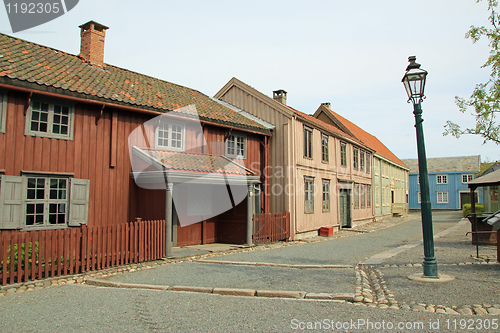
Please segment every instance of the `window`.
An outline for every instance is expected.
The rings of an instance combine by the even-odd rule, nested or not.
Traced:
[[[447,184],[448,182],[448,180],[447,175],[438,175],[436,176],[437,184]]]
[[[235,158],[246,159],[246,153],[247,139],[246,135],[241,134],[237,133],[232,133],[228,138],[226,142],[226,156],[228,157]]]
[[[308,158],[312,158],[312,137],[313,131],[311,128],[305,127],[304,128],[304,157]]]
[[[0,133],[5,133],[5,127],[7,108],[7,94],[4,92],[0,90]]]
[[[366,155],[366,171],[369,175],[371,172],[371,154],[367,152]]]
[[[354,207],[355,209],[359,209],[360,205],[359,200],[360,202],[360,184],[355,184],[354,187]]]
[[[54,178],[32,177],[27,177],[27,188],[25,200],[26,204],[26,226],[55,225],[66,225],[67,201],[68,178]]]
[[[322,162],[328,162],[329,160],[329,152],[328,139],[328,135],[322,134]]]
[[[420,184],[420,176],[418,173],[417,178],[417,184]]]
[[[418,203],[421,203],[421,192],[419,191],[417,192],[418,196]]]
[[[354,148],[353,151],[353,167],[354,169],[358,169],[359,167],[359,150],[358,148]]]
[[[305,177],[305,213],[313,213],[314,211],[314,178],[309,177]]]
[[[322,181],[322,208],[323,212],[329,212],[330,210],[330,180],[324,179]]]
[[[88,215],[89,185],[89,180],[75,179],[65,176],[33,174],[29,174],[21,177],[4,175],[1,177],[0,208],[4,213],[0,218],[0,229],[31,229],[58,228],[70,226],[79,226],[83,223],[87,223]]]
[[[469,182],[474,179],[473,174],[462,174],[462,183],[466,184],[467,183]]]
[[[368,208],[371,208],[371,185],[366,185],[366,204]]]
[[[377,184],[375,187],[375,191],[374,195],[375,199],[375,206],[378,207],[380,206],[380,188]]]
[[[73,128],[74,108],[72,104],[57,102],[50,102],[39,100],[33,100],[26,117],[26,135],[45,137],[60,139],[72,140],[73,136]]]
[[[448,192],[446,191],[438,191],[437,194],[437,203],[439,204],[443,204],[448,203]]]
[[[163,149],[184,151],[184,125],[173,123],[161,122],[155,132],[156,148]]]
[[[341,166],[347,166],[347,145],[345,142],[341,142],[340,145],[340,150]]]
[[[366,152],[362,151],[360,153],[360,170],[363,171],[365,170],[365,153]]]
[[[367,208],[366,207],[366,185],[364,184],[361,185],[360,201],[360,205],[361,209]]]

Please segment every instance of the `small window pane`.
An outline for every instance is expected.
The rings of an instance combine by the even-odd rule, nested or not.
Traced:
[[[32,215],[27,215],[26,218],[26,224],[29,225],[34,225],[34,216]]]

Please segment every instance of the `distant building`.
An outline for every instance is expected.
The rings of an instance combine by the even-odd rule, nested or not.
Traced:
[[[365,131],[355,124],[330,109],[330,103],[322,103],[313,116],[352,135],[360,140],[374,151],[373,154],[372,172],[373,182],[372,180],[374,202],[373,209],[375,219],[378,220],[396,215],[406,215],[408,212],[408,205],[407,201],[408,191],[408,176],[409,170],[407,166],[380,141],[373,135]]]
[[[472,156],[433,158],[427,159],[427,163],[431,204],[432,209],[461,209],[464,204],[471,202],[470,193],[466,183],[475,178],[480,169],[480,155]],[[420,191],[420,180],[417,159],[404,159],[403,162],[410,168],[409,181],[409,209],[420,209],[421,196]],[[482,194],[479,198],[481,200]]]

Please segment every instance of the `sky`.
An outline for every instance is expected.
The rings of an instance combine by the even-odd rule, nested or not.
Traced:
[[[80,51],[79,25],[93,20],[109,27],[106,33],[104,62],[198,90],[213,97],[233,76],[271,97],[274,90],[287,90],[287,105],[312,115],[323,102],[330,102],[333,110],[375,136],[401,159],[417,157],[416,139],[412,104],[407,104],[407,96],[401,81],[408,63],[408,56],[414,55],[428,74],[424,101],[422,105],[427,158],[478,155],[485,161],[500,160],[500,146],[491,143],[483,144],[481,137],[463,136],[459,139],[443,135],[445,121],[451,120],[465,127],[474,127],[474,119],[470,112],[462,115],[455,104],[455,96],[469,97],[477,83],[487,82],[489,69],[480,67],[486,62],[489,52],[487,40],[482,40],[475,44],[464,36],[471,25],[488,26],[487,3],[473,0],[356,0],[145,0],[80,0],[76,7],[57,19],[21,32],[13,34],[5,9],[0,7],[0,32],[74,54]]]

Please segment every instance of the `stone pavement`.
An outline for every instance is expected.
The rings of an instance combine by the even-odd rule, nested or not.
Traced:
[[[299,245],[315,246],[313,253],[321,246],[344,241],[358,245],[354,236],[374,232],[389,227],[398,228],[398,224],[418,219],[419,215],[413,214],[406,218],[368,224],[355,230],[345,230],[330,237],[320,237],[294,242],[282,242],[251,247],[217,244],[173,249],[173,253],[176,258],[109,269],[84,275],[52,279],[27,285],[5,287],[0,290],[0,296],[69,283],[83,283],[110,287],[156,289],[172,292],[193,292],[240,296],[270,297],[326,300],[338,302],[348,302],[368,307],[467,315],[500,315],[500,266],[496,261],[496,246],[479,246],[480,258],[475,258],[476,248],[471,243],[471,236],[464,235],[471,227],[466,220],[451,223],[452,227],[438,233],[435,240],[435,249],[439,273],[454,276],[454,281],[442,283],[426,283],[409,280],[408,276],[422,271],[423,248],[420,242],[414,242],[378,253],[358,264],[322,264],[320,260],[316,263],[304,264],[304,259],[296,255],[306,250]],[[254,261],[250,258],[266,258],[260,254],[267,253],[267,257],[271,259],[276,252],[292,254],[287,263]]]

